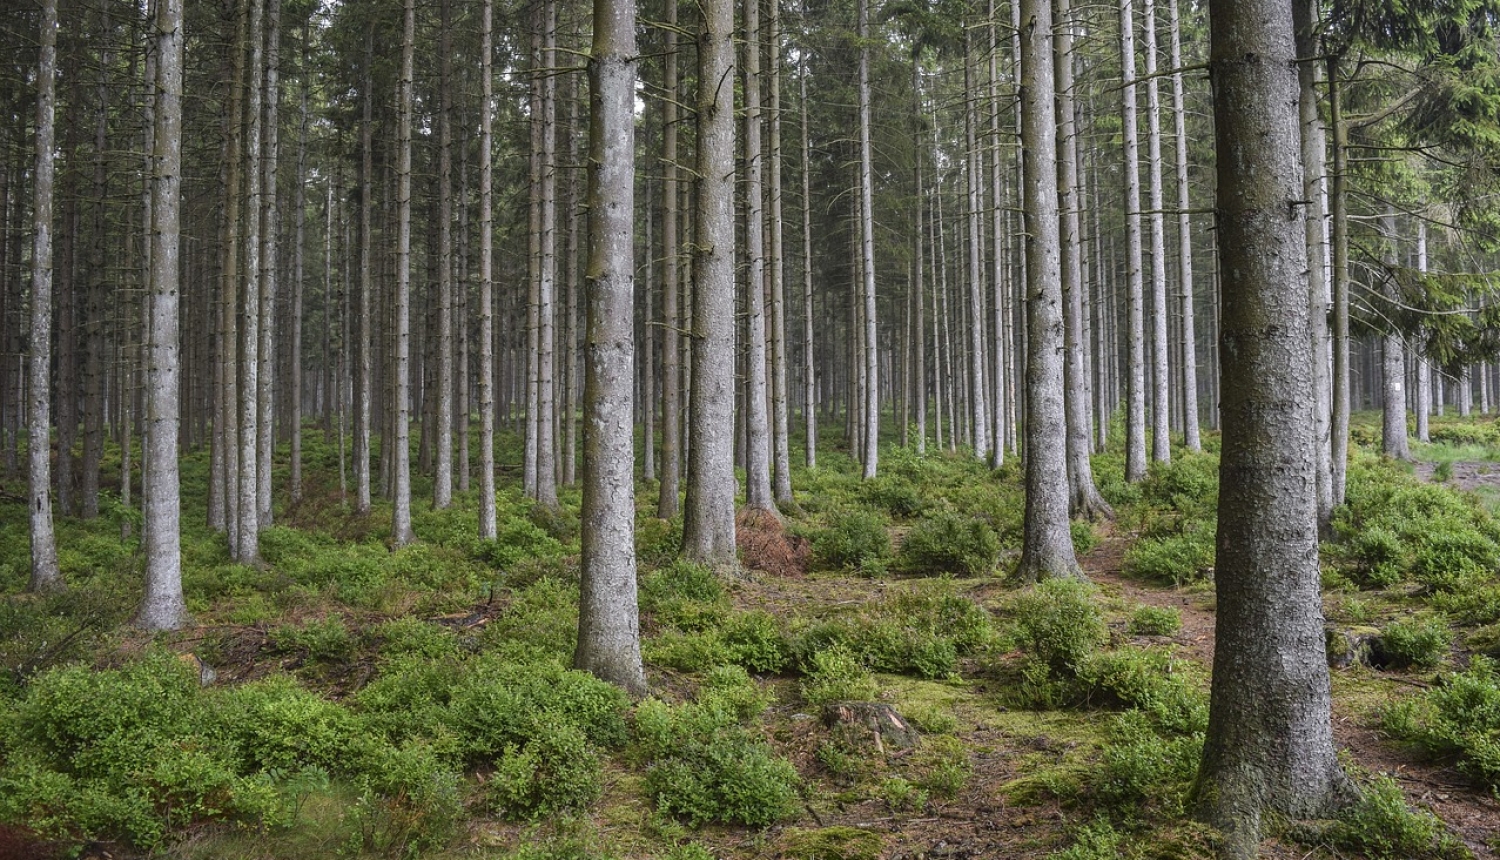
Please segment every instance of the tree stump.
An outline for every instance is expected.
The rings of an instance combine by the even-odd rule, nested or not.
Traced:
[[[890,750],[905,750],[917,746],[921,734],[889,704],[874,702],[848,701],[831,703],[824,708],[822,718],[825,725],[853,747],[869,744],[878,753],[883,754]]]

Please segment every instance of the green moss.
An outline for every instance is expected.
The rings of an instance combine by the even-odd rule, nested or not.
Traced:
[[[791,829],[783,836],[780,847],[783,856],[795,860],[875,860],[880,856],[884,846],[883,838],[877,833],[859,828],[843,826],[835,826],[815,830]]]

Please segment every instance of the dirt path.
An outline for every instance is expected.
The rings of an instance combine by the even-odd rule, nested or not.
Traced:
[[[1477,461],[1456,461],[1451,464],[1451,475],[1445,482],[1456,488],[1467,491],[1473,491],[1485,488],[1500,490],[1500,466],[1493,462]],[[1419,461],[1414,464],[1415,475],[1427,481],[1433,481],[1437,466],[1435,462]]]
[[[1422,760],[1389,741],[1372,722],[1372,715],[1335,695],[1333,728],[1336,743],[1350,754],[1358,766],[1372,774],[1385,774],[1397,780],[1412,805],[1429,808],[1460,836],[1478,858],[1500,858],[1494,847],[1500,843],[1500,802],[1492,795],[1476,787],[1454,769]],[[1123,536],[1112,534],[1080,561],[1088,575],[1108,593],[1134,603],[1176,608],[1182,616],[1182,628],[1172,639],[1182,655],[1211,665],[1213,654],[1214,615],[1211,594],[1154,586],[1124,577],[1121,572],[1124,553],[1129,541]],[[1388,701],[1407,695],[1423,683],[1399,674],[1375,672],[1375,682],[1387,688],[1381,698]],[[1359,668],[1341,671],[1374,672]]]

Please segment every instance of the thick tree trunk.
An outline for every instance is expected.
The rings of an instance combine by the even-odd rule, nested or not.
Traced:
[[[634,542],[635,503],[633,473],[632,381],[634,376],[633,309],[634,142],[633,112],[637,61],[634,0],[595,0],[594,41],[590,62],[591,98],[588,177],[589,247],[585,362],[584,437],[581,593],[578,638],[573,664],[640,697],[647,691],[640,651]]]
[[[1224,425],[1216,564],[1217,624],[1209,729],[1196,790],[1202,814],[1227,835],[1223,856],[1252,859],[1257,854],[1262,816],[1271,811],[1295,817],[1324,817],[1349,795],[1349,784],[1335,756],[1331,728],[1331,704],[1320,595],[1312,433],[1311,341],[1307,327],[1306,249],[1298,119],[1291,106],[1299,97],[1290,8],[1273,0],[1213,0],[1210,7],[1218,177],[1218,210],[1222,306],[1221,351],[1229,357],[1221,369]]]
[[[1059,577],[1081,577],[1070,531],[1066,448],[1069,437],[1065,414],[1064,350],[1065,338],[1059,234],[1059,211],[1052,12],[1049,0],[1020,0],[1022,22],[1020,30],[1022,149],[1024,153],[1022,184],[1023,207],[1028,217],[1025,244],[1027,259],[1026,302],[1027,312],[1026,403],[1025,428],[1026,496],[1022,552],[1016,575],[1023,582]]]
[[[151,189],[150,266],[147,303],[147,338],[145,462],[143,495],[145,575],[145,591],[134,622],[147,630],[177,629],[188,622],[181,581],[180,514],[178,454],[180,359],[178,314],[183,72],[183,0],[157,0],[155,24],[156,69]]]
[[[412,136],[415,28],[415,0],[405,0],[401,59],[397,101],[398,119],[397,162],[397,232],[394,336],[395,340],[393,402],[390,406],[395,425],[390,443],[393,472],[393,543],[398,547],[416,540],[412,528],[409,433],[410,429],[410,381],[411,211]]]
[[[1113,510],[1100,494],[1093,479],[1090,458],[1089,396],[1087,388],[1088,362],[1084,352],[1085,332],[1083,269],[1077,143],[1073,96],[1073,24],[1069,0],[1050,0],[1058,28],[1053,59],[1056,100],[1056,187],[1061,220],[1059,242],[1062,308],[1065,327],[1066,455],[1070,510],[1072,515],[1090,519],[1113,518]]]
[[[51,361],[53,253],[53,205],[55,120],[56,45],[58,26],[57,0],[43,0],[41,7],[37,93],[36,145],[33,179],[33,237],[31,293],[28,428],[30,537],[31,559],[28,591],[37,592],[62,588],[63,581],[59,570],[53,522],[50,471],[51,444],[50,375]]]
[[[1120,0],[1120,30],[1123,84],[1122,89],[1122,118],[1124,202],[1126,220],[1127,344],[1126,479],[1132,483],[1146,476],[1146,446],[1144,328],[1144,301],[1137,117],[1133,0]]]
[[[733,208],[734,146],[733,86],[700,86],[697,107],[697,230],[694,238],[691,403],[692,442],[690,448],[682,553],[690,560],[717,566],[734,565],[736,552],[734,511],[735,479],[733,468],[734,366],[734,215]],[[699,81],[731,81],[733,72],[733,0],[705,0],[701,5],[703,20],[699,36]]]

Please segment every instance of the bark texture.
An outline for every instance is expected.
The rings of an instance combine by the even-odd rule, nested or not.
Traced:
[[[33,241],[31,298],[28,425],[31,565],[28,590],[35,592],[60,588],[63,584],[57,560],[51,493],[50,391],[51,337],[53,326],[52,290],[53,270],[53,205],[55,121],[56,44],[58,25],[57,0],[43,0],[41,11],[37,89],[37,123],[33,191]]]
[[[573,664],[638,696],[647,690],[640,651],[634,542],[633,413],[634,345],[633,336],[634,96],[637,61],[634,0],[595,0],[593,50],[590,62],[589,212],[584,391],[581,594],[578,639]]]
[[[1026,281],[1027,343],[1024,432],[1026,459],[1026,497],[1022,553],[1017,576],[1023,582],[1082,575],[1075,555],[1070,528],[1066,453],[1067,431],[1065,416],[1063,351],[1065,340],[1059,234],[1054,94],[1052,9],[1049,0],[1021,0],[1020,54],[1023,169],[1023,206],[1027,215],[1026,248]]]
[[[1202,814],[1227,835],[1224,856],[1250,858],[1257,854],[1261,819],[1269,811],[1302,818],[1327,814],[1348,796],[1349,785],[1334,752],[1318,566],[1311,387],[1302,175],[1297,111],[1298,87],[1290,7],[1274,0],[1214,0],[1210,7],[1212,29],[1211,54],[1218,167],[1218,206],[1222,318],[1220,339],[1223,440],[1216,562],[1217,625],[1209,726],[1196,792]]]

